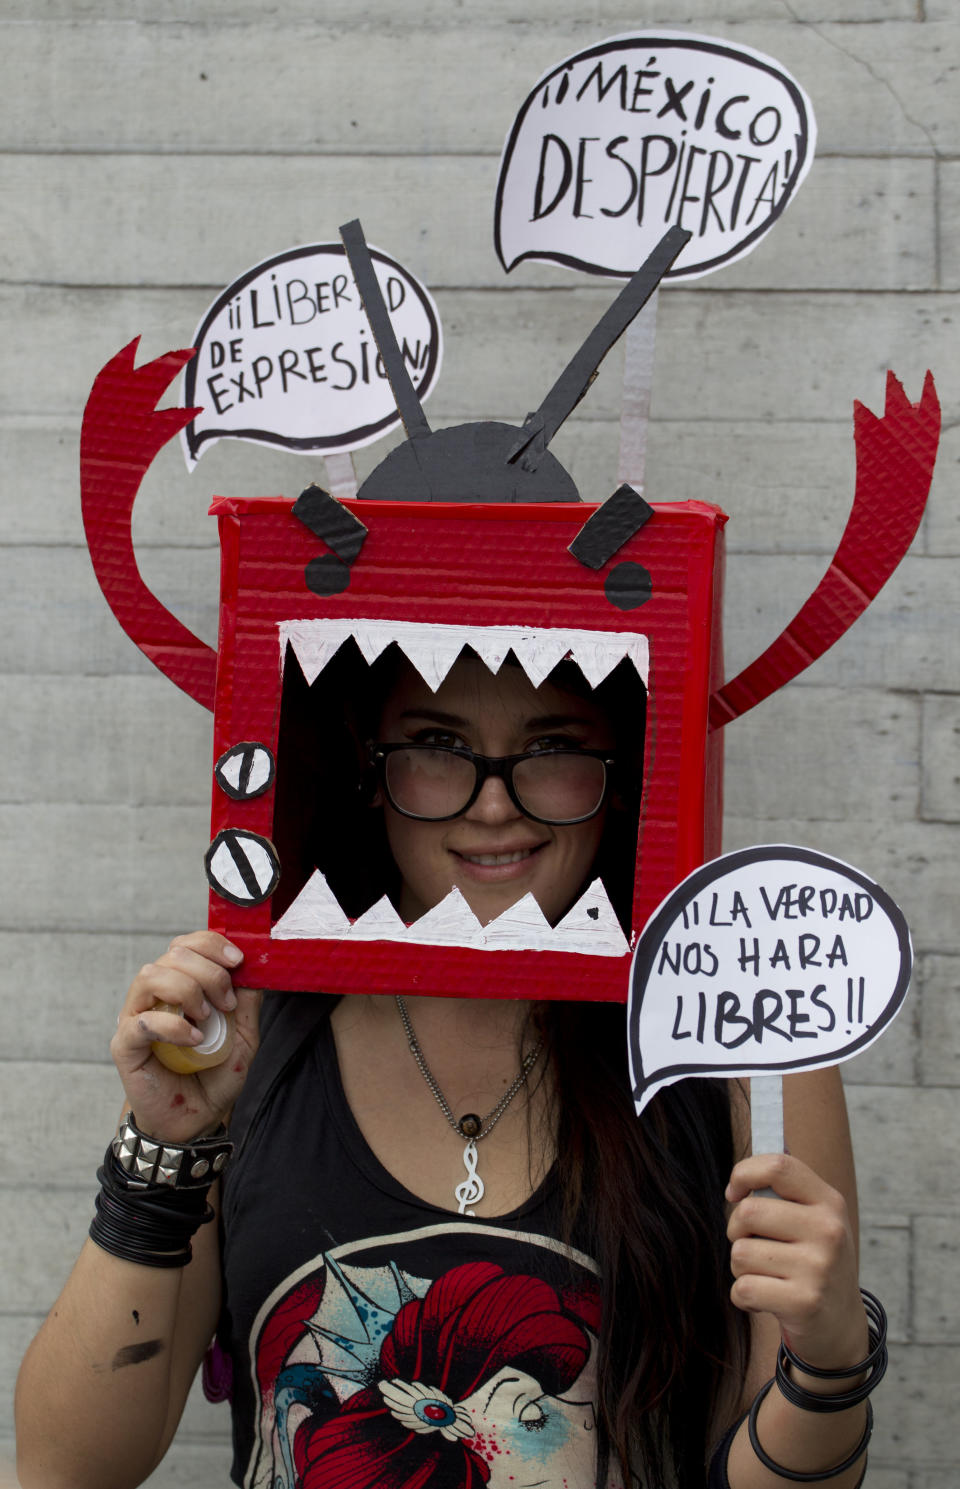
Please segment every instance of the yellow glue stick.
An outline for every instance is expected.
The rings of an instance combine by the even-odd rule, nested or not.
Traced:
[[[151,1045],[152,1052],[167,1069],[179,1074],[191,1074],[217,1066],[228,1058],[232,1046],[233,1017],[213,1007],[209,1016],[199,1026],[204,1037],[198,1045],[182,1046],[158,1040]],[[176,1013],[183,1017],[183,1011],[180,1007],[159,1003],[155,1006],[162,1011]]]

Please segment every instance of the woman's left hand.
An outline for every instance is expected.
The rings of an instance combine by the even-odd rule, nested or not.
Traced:
[[[735,1305],[747,1312],[774,1314],[789,1346],[807,1363],[828,1370],[855,1364],[867,1353],[867,1323],[859,1292],[855,1241],[844,1198],[802,1161],[784,1153],[749,1157],[734,1167],[725,1195],[732,1208],[726,1233],[731,1242],[731,1267],[735,1280],[730,1294]],[[776,1192],[772,1197],[756,1192],[769,1188]]]

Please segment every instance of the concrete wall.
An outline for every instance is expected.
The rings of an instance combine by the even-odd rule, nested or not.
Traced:
[[[332,237],[339,222],[360,214],[369,235],[417,271],[436,293],[448,340],[445,370],[429,411],[435,423],[525,414],[610,297],[610,285],[549,266],[520,266],[507,286],[491,248],[492,197],[501,143],[515,110],[540,71],[578,46],[637,25],[634,5],[563,0],[488,3],[219,0],[5,0],[0,10],[0,413],[4,512],[0,541],[0,648],[6,744],[0,798],[0,1061],[0,1376],[11,1385],[19,1357],[66,1273],[90,1218],[95,1169],[119,1104],[105,1045],[128,978],[171,934],[204,921],[210,719],[155,672],[120,632],[99,594],[82,540],[76,479],[79,415],[95,371],[138,331],[146,357],[186,343],[213,294],[241,269],[293,243]],[[960,276],[960,52],[954,0],[696,0],[647,12],[646,22],[724,35],[779,58],[812,94],[820,125],[819,162],[780,226],[745,262],[661,296],[648,492],[652,499],[710,498],[731,512],[727,624],[730,673],[762,649],[816,584],[842,530],[853,489],[852,398],[881,409],[885,368],[893,366],[916,398],[927,366],[937,374],[947,425],[930,508],[908,559],[854,631],[795,685],[728,730],[728,845],[795,840],[838,853],[881,879],[908,911],[919,957],[914,999],[886,1040],[848,1069],[865,1226],[865,1280],[887,1300],[895,1342],[890,1384],[882,1389],[870,1482],[877,1489],[953,1489],[957,1456],[952,1410],[960,1361],[960,1296],[956,1276],[960,1143],[955,1122],[960,1054],[953,1000],[960,991],[958,734],[960,730],[960,509],[955,492],[960,374],[955,317]],[[206,508],[212,493],[298,492],[320,463],[229,443],[214,448],[189,480],[175,446],[160,456],[137,503],[136,530],[146,580],[191,628],[213,641],[218,561]],[[557,444],[589,497],[608,494],[616,474],[619,374],[616,356]],[[193,1403],[155,1489],[226,1482],[226,1413]],[[7,1407],[0,1452],[11,1451]]]

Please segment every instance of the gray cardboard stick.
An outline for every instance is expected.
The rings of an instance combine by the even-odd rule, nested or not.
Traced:
[[[625,340],[625,359],[620,430],[618,481],[629,485],[642,495],[645,482],[645,465],[655,345],[658,287],[627,329]]]
[[[329,494],[338,500],[355,497],[357,492],[357,479],[352,454],[348,452],[326,454],[324,459],[329,487]]]
[[[778,1074],[752,1075],[750,1085],[751,1123],[751,1142],[753,1155],[784,1152],[782,1076]],[[774,1191],[768,1187],[756,1193],[766,1196],[774,1196]]]

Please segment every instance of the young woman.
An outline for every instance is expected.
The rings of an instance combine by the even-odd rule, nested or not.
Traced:
[[[68,1283],[25,1360],[18,1388],[20,1473],[24,1489],[120,1489],[139,1484],[162,1459],[214,1330],[232,1363],[236,1480],[257,1489],[481,1486],[669,1485],[769,1489],[795,1478],[852,1489],[864,1476],[865,1389],[882,1369],[858,1289],[852,1166],[840,1085],[833,1071],[786,1081],[787,1155],[743,1157],[749,1123],[743,1091],[702,1080],[664,1090],[638,1122],[628,1089],[622,1009],[487,1000],[367,997],[309,1000],[318,1017],[265,1099],[244,1105],[243,1089],[258,1040],[259,994],[242,987],[241,954],[214,932],[178,939],[132,982],[112,1043],[141,1157],[220,1153],[212,1134],[227,1120],[243,1139],[226,1173],[220,1227],[201,1223],[207,1187],[153,1183],[129,1196],[130,1177],[108,1152],[99,1218]],[[536,689],[517,665],[495,675],[466,653],[434,694],[411,667],[394,668],[369,747],[369,810],[382,813],[403,918],[412,921],[457,888],[484,924],[531,892],[553,923],[574,903],[606,852],[629,794],[622,723],[560,670]],[[233,1013],[236,1039],[228,1062],[192,1076],[173,1075],[151,1053],[157,1039],[189,1047],[211,1007]],[[774,1372],[781,1337],[792,1351],[748,1422],[740,1419]],[[283,1000],[267,999],[264,1026]]]

